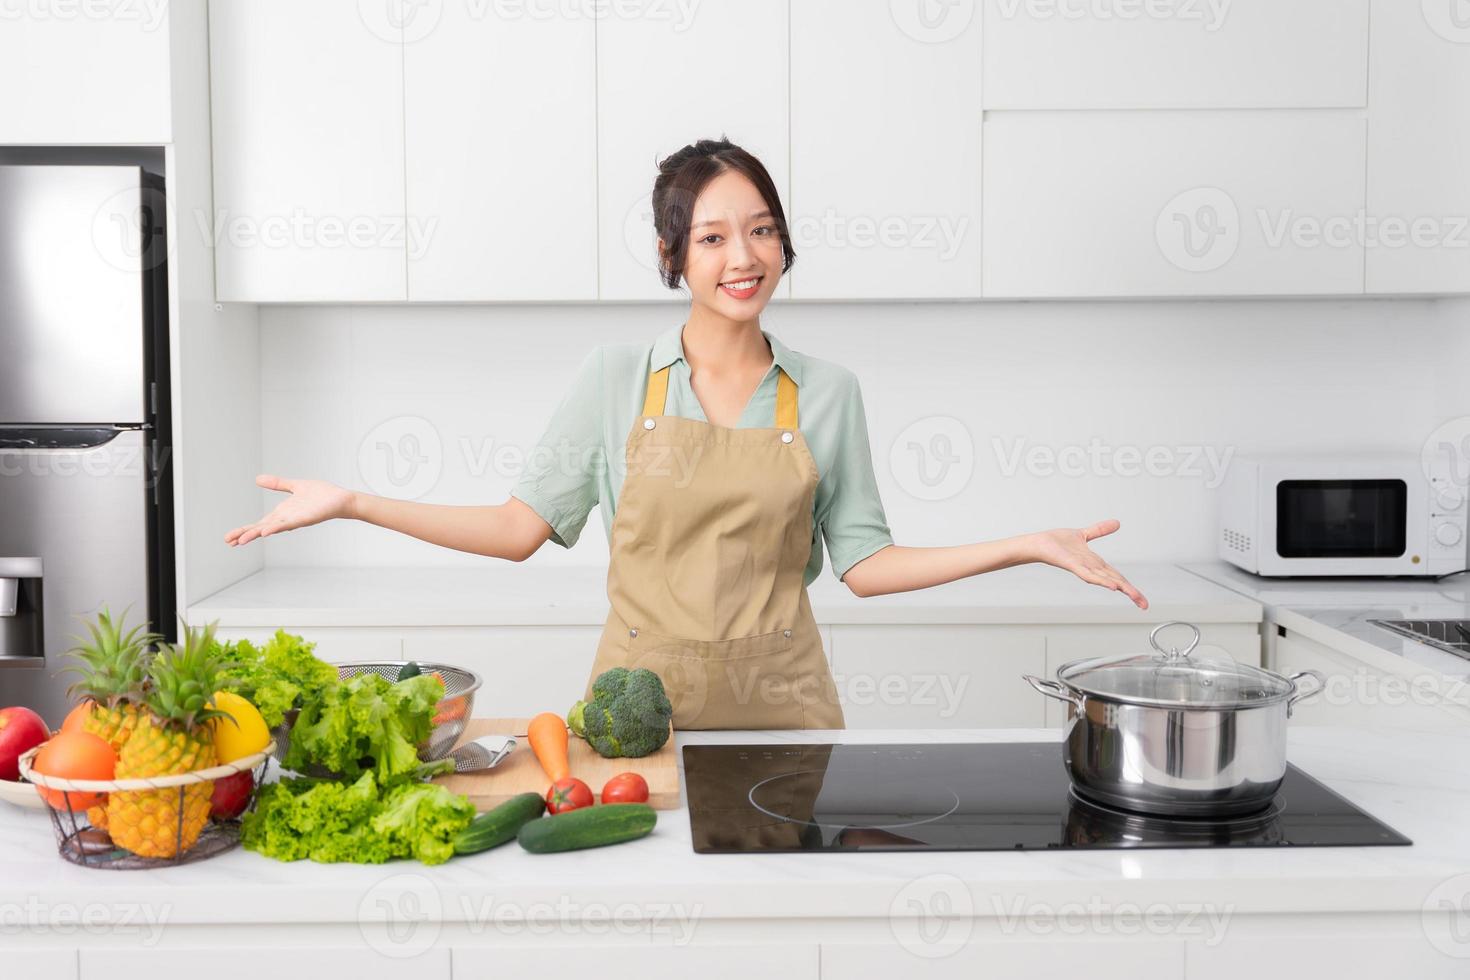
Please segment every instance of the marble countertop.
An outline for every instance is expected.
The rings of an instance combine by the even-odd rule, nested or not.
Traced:
[[[494,562],[482,568],[385,568],[271,567],[250,576],[188,607],[188,618],[195,623],[218,619],[223,627],[387,627],[538,625],[602,625],[607,614],[606,567]],[[1142,623],[1176,619],[1200,622],[1260,622],[1261,603],[1163,562],[1121,565],[1120,570],[1150,599],[1149,611],[1139,610],[1120,593],[1092,586],[1063,571],[1044,565],[1020,566],[914,592],[860,599],[826,572],[808,588],[815,616],[822,624],[963,624]]]
[[[1182,569],[1262,604],[1267,618],[1316,641],[1390,671],[1411,676],[1428,672],[1452,678],[1470,678],[1470,661],[1374,625],[1373,619],[1470,619],[1470,573],[1439,580],[1323,578],[1301,579],[1272,579],[1250,574],[1224,561],[1180,565]]]
[[[721,919],[889,918],[938,891],[969,897],[975,917],[1004,916],[1016,903],[1208,904],[1240,914],[1420,912],[1470,867],[1470,822],[1465,819],[1465,800],[1470,797],[1470,735],[1409,730],[1381,731],[1295,726],[1290,729],[1288,755],[1293,763],[1414,841],[1413,846],[979,852],[698,855],[692,851],[687,810],[662,811],[653,835],[618,847],[556,855],[529,855],[513,845],[432,868],[405,861],[382,866],[284,864],[239,849],[195,864],[149,871],[111,872],[75,867],[57,857],[50,821],[46,815],[0,803],[0,907],[23,915],[84,906],[99,927],[127,914],[136,927],[151,916],[175,924],[262,924],[361,923],[385,902],[450,921],[484,921],[484,917],[581,916],[621,909],[633,916],[696,914],[701,923]],[[1050,730],[904,731],[680,733],[680,744],[828,741],[868,742],[1057,740]]]

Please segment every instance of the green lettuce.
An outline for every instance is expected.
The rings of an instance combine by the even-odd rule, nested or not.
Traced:
[[[433,675],[422,675],[393,683],[371,672],[325,687],[305,702],[291,732],[289,749],[283,763],[286,768],[301,772],[321,768],[352,782],[365,772],[372,772],[381,786],[419,769],[418,746],[430,737],[434,708],[446,693],[442,681]]]
[[[338,671],[334,666],[319,659],[313,653],[315,644],[279,629],[262,648],[242,639],[226,645],[226,651],[234,661],[224,675],[234,690],[249,701],[259,710],[267,725],[273,727],[281,724],[287,711],[303,704],[338,682]]]

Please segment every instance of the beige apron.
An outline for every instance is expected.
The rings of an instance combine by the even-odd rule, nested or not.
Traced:
[[[803,580],[812,542],[813,499],[818,481],[817,467],[797,426],[797,386],[779,367],[775,428],[734,429],[664,414],[669,366],[649,375],[642,415],[634,422],[626,444],[627,469],[611,531],[608,593],[611,607],[587,686],[610,666],[645,667],[659,674],[673,703],[675,729],[838,729],[846,726]]]

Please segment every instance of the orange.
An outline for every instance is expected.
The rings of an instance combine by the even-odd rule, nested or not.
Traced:
[[[98,736],[86,732],[75,731],[61,733],[44,743],[35,757],[32,768],[43,776],[79,780],[109,780],[113,778],[117,757],[111,746]],[[38,793],[56,810],[84,810],[101,802],[108,794],[50,789],[38,786]]]

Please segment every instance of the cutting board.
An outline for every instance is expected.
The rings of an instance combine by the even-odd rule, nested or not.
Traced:
[[[507,734],[516,737],[517,747],[494,768],[479,773],[450,775],[435,779],[452,791],[466,795],[482,813],[520,794],[530,791],[544,796],[550,783],[530,747],[525,735],[529,719],[499,719],[471,718],[458,744],[489,734]],[[643,776],[649,787],[649,804],[657,809],[676,809],[680,804],[680,786],[675,745],[673,736],[656,752],[646,757],[606,759],[600,756],[582,739],[570,736],[569,761],[571,775],[584,781],[596,797],[607,780],[618,773],[635,772]]]

